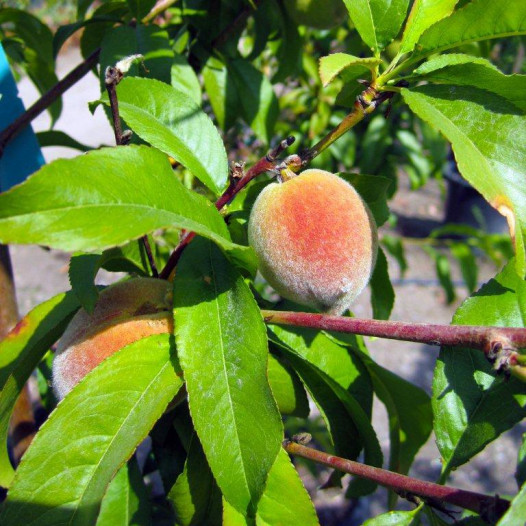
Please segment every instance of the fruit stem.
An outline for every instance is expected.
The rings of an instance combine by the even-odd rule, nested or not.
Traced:
[[[360,94],[354,104],[353,109],[340,123],[315,145],[303,153],[301,157],[305,164],[309,162],[335,142],[339,138],[376,109],[378,105],[394,96],[394,92],[379,92],[373,83]]]
[[[494,365],[497,370],[507,372],[520,366],[521,356],[517,351],[526,348],[526,329],[522,328],[450,325],[446,325],[365,319],[300,312],[261,310],[266,324],[286,325],[310,328],[390,339],[422,343],[432,345],[463,347],[481,350]]]
[[[443,510],[443,504],[450,504],[479,513],[482,517],[494,524],[503,515],[510,506],[510,502],[497,496],[490,496],[420,480],[383,469],[366,465],[307,447],[292,440],[285,440],[282,445],[287,453],[307,459],[364,479],[371,480],[396,492],[406,498],[417,496],[421,497],[427,504]]]

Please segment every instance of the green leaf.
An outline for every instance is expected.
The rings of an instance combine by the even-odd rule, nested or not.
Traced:
[[[351,19],[363,41],[376,53],[397,36],[404,21],[408,10],[409,0],[344,0]]]
[[[197,526],[203,524],[211,526],[221,525],[222,509],[221,493],[212,475],[202,448],[195,433],[191,439],[188,455],[183,471],[168,494],[168,499],[171,503],[175,512],[176,524],[182,526]]]
[[[418,526],[420,523],[420,517],[423,505],[420,506],[410,511],[391,511],[380,515],[374,518],[368,520],[363,523],[363,526]]]
[[[389,209],[387,203],[387,195],[392,181],[386,177],[374,175],[352,174],[339,173],[338,175],[351,184],[360,195],[368,206],[373,216],[377,226],[382,226],[389,217]]]
[[[189,64],[185,56],[177,54],[175,54],[171,69],[171,85],[177,90],[186,94],[199,106],[201,106],[202,95],[199,80],[193,69]]]
[[[156,3],[156,0],[126,0],[129,6],[131,12],[135,18],[139,21],[145,16],[149,13]]]
[[[132,130],[143,139],[175,159],[187,168],[217,195],[226,184],[228,176],[228,161],[221,137],[209,118],[197,104],[186,94],[156,80],[127,77],[117,86],[117,94],[119,101],[119,111],[121,116]],[[109,106],[109,100],[106,94],[101,100]]]
[[[514,498],[509,509],[506,513],[497,524],[497,526],[515,526],[522,523],[526,515],[526,484],[524,484],[518,494]]]
[[[491,92],[509,101],[522,111],[526,113],[526,75],[505,75],[486,59],[468,55],[451,53],[432,58],[413,71],[411,78],[423,79],[437,83],[471,86]]]
[[[446,295],[446,300],[448,304],[452,303],[456,296],[454,287],[451,276],[451,270],[449,261],[446,256],[430,246],[423,247],[435,263],[435,270],[440,283]]]
[[[286,525],[299,524],[303,526],[315,526],[319,524],[314,507],[295,468],[284,450],[281,449],[270,472],[265,490],[258,506],[256,521],[256,526],[272,526],[280,524]]]
[[[212,472],[225,497],[239,512],[253,516],[265,485],[266,478],[279,450],[282,438],[281,420],[267,380],[268,353],[264,325],[259,309],[248,287],[238,273],[225,259],[215,246],[205,240],[197,239],[186,250],[179,265],[174,282],[174,305],[176,312],[176,337],[178,353],[184,372],[192,418]]]
[[[323,332],[311,329],[294,327],[273,326],[272,331],[279,341],[292,349],[335,381],[350,394],[360,405],[365,413],[370,416],[372,409],[372,398],[373,394],[371,381],[367,374],[367,370],[359,359],[349,352],[346,346],[342,346],[331,336]],[[288,303],[283,303],[282,307],[287,308]]]
[[[462,275],[465,283],[470,293],[472,293],[476,290],[478,273],[478,263],[470,247],[463,242],[451,244],[450,248],[453,255],[459,263]]]
[[[0,11],[0,26],[8,24],[8,33],[11,38],[15,37],[23,43],[22,54],[22,59],[17,61],[26,72],[39,91],[43,95],[59,82],[55,72],[55,62],[53,52],[53,36],[50,28],[36,17],[26,11],[7,7],[3,7]],[[47,108],[53,125],[60,116],[62,108],[61,98],[59,98]],[[7,46],[5,51],[9,53]]]
[[[302,418],[307,418],[310,412],[309,403],[305,391],[301,382],[292,368],[271,354],[270,353],[268,367],[268,377],[271,390],[276,401],[281,415],[290,415]]]
[[[291,19],[284,7],[279,2],[278,6],[280,10],[278,18],[281,30],[281,41],[278,49],[275,53],[278,61],[276,72],[272,79],[273,84],[283,82],[288,78],[297,76],[301,71],[301,66],[303,47],[303,41],[299,33],[297,25]]]
[[[100,267],[112,272],[126,272],[146,276],[150,276],[151,268],[144,244],[141,239],[131,242],[119,247],[115,247],[104,251],[101,255],[101,259],[99,263]],[[156,246],[152,237],[148,235],[148,239],[155,259],[155,252]]]
[[[71,256],[69,267],[69,279],[73,293],[76,295],[81,306],[90,314],[92,313],[99,296],[98,289],[95,285],[94,280],[100,267],[101,254],[82,254],[78,253]]]
[[[519,450],[518,455],[517,469],[515,475],[516,480],[519,487],[523,485],[526,481],[526,433],[524,433],[522,437],[522,442]]]
[[[148,489],[145,485],[135,456],[133,456],[117,473],[111,482],[102,501],[100,512],[95,526],[149,526],[151,522],[151,505],[149,501]]]
[[[225,501],[223,503],[224,507],[223,522],[224,526],[263,526],[288,525],[315,526],[319,524],[314,507],[295,468],[284,450],[281,448],[269,475],[265,491],[259,503],[255,522],[248,520],[240,514]]]
[[[403,35],[399,52],[401,54],[411,52],[414,48],[416,43],[424,31],[440,20],[450,15],[453,11],[459,0],[415,0],[411,8],[410,14],[407,19]]]
[[[523,383],[513,378],[507,379],[496,375],[491,366],[481,351],[464,348],[445,348],[441,350],[436,366],[433,387],[434,426],[438,447],[444,460],[443,469],[444,477],[453,469],[466,462],[487,445],[526,416],[526,396]],[[460,306],[453,319],[454,325],[466,325],[523,327],[526,316],[526,283],[516,275],[511,261],[500,273]]]
[[[115,353],[88,374],[57,407],[39,431],[19,467],[0,516],[1,525],[37,524],[41,526],[63,524],[94,525],[106,488],[118,469],[132,454],[181,387],[182,383],[171,335],[156,335],[134,343]]]
[[[347,350],[339,346],[320,332],[322,339],[314,345],[310,337],[308,346],[302,336],[294,331],[272,326],[271,340],[284,355],[301,378],[327,423],[337,454],[352,459],[356,458],[363,447],[365,451],[365,463],[381,467],[383,456],[375,433],[370,423],[370,413],[362,401],[364,394],[355,397],[353,393],[359,390],[359,385],[354,385],[348,390],[341,385],[347,383],[343,378],[351,376],[351,368],[361,372],[357,366],[353,363]],[[340,369],[336,372],[331,364],[338,364],[335,354],[342,358],[343,352],[349,357],[344,361],[340,361]],[[363,492],[372,491],[376,485],[372,483],[364,483]],[[353,383],[363,385],[364,379],[361,374]],[[323,354],[320,353],[320,342],[324,348]],[[332,377],[325,371],[332,371]],[[346,367],[345,361],[351,364]],[[304,333],[305,338],[310,333]]]
[[[374,73],[377,66],[382,62],[380,58],[375,57],[361,58],[351,55],[343,53],[335,53],[328,56],[320,58],[319,65],[319,74],[324,87],[329,84],[343,71],[359,65],[360,70],[365,67]]]
[[[507,37],[526,33],[526,4],[521,0],[473,0],[450,16],[438,22],[425,31],[416,44],[416,51],[410,58],[410,62],[413,63],[431,54],[472,42],[490,39]]]
[[[86,152],[92,150],[93,147],[85,145],[77,141],[62,131],[54,130],[49,130],[35,133],[41,147],[58,146],[66,147]]]
[[[14,473],[7,453],[7,439],[9,423],[14,405],[25,383],[42,358],[52,345],[57,341],[71,318],[80,306],[75,296],[71,291],[56,296],[36,307],[23,318],[0,343],[0,485],[6,488],[10,485]]]
[[[439,131],[451,142],[460,172],[485,198],[489,203],[506,216],[515,240],[517,272],[521,275],[526,275],[526,260],[524,242],[524,236],[526,232],[526,191],[523,184],[526,174],[526,120],[520,111],[511,103],[497,95],[481,89],[465,86],[430,85],[402,90],[403,97],[412,111]]]
[[[217,121],[220,127],[224,131],[229,130],[234,124],[241,112],[237,90],[230,74],[225,64],[214,57],[210,57],[203,69],[203,75],[204,85]]]
[[[381,247],[378,247],[376,264],[370,281],[371,293],[371,302],[373,310],[373,319],[388,320],[394,305],[395,295],[389,276],[387,259]]]
[[[94,251],[118,245],[157,229],[169,226],[188,229],[215,241],[237,261],[244,261],[253,269],[255,265],[251,249],[233,244],[223,220],[213,205],[201,196],[188,190],[174,177],[172,169],[165,155],[151,148],[132,145],[93,151],[73,159],[60,159],[44,167],[20,185],[0,195],[0,242],[5,243],[37,243],[68,251]]]
[[[268,79],[247,60],[237,59],[230,62],[228,66],[229,78],[231,78],[235,86],[239,98],[238,103],[241,107],[243,118],[261,140],[268,145],[272,137],[279,110],[278,100]]]
[[[359,356],[367,369],[373,383],[374,392],[386,407],[389,417],[390,443],[390,452],[389,469],[403,474],[407,473],[418,451],[426,442],[432,431],[432,411],[430,397],[421,389],[377,364],[368,356],[360,351]]]
[[[408,267],[407,262],[405,256],[405,251],[400,237],[388,236],[390,235],[385,235],[381,238],[381,242],[384,247],[389,253],[389,254],[395,258],[399,266],[401,276],[404,275]]]
[[[104,77],[106,68],[131,55],[139,54],[144,57],[144,62],[133,64],[127,74],[130,77],[145,77],[162,81],[169,84],[171,80],[171,68],[174,57],[174,53],[171,48],[167,32],[154,25],[137,25],[136,27],[122,26],[111,28],[106,32],[101,44],[100,63],[100,75],[102,91],[105,91]]]

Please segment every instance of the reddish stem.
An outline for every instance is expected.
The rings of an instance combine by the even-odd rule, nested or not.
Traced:
[[[370,319],[363,319],[312,313],[281,311],[261,310],[266,323],[272,324],[296,326],[398,340],[417,342],[431,345],[462,346],[482,350],[490,360],[498,360],[498,365],[505,368],[517,365],[519,356],[515,351],[526,347],[526,329],[522,328],[449,325],[443,325],[423,323],[411,323],[395,321],[385,321]]]
[[[399,493],[420,496],[425,500],[429,500],[431,505],[441,503],[455,505],[473,511],[495,523],[509,508],[510,502],[500,498],[440,485],[433,483],[416,479],[386,470],[366,465],[319,451],[286,439],[283,443],[284,449],[290,454],[302,457],[358,477],[376,482]]]

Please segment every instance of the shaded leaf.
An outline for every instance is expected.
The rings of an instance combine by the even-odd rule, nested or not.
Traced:
[[[521,276],[526,275],[526,260],[524,242],[526,227],[526,194],[523,183],[526,173],[526,121],[520,111],[511,103],[497,95],[474,87],[462,86],[429,85],[402,90],[403,97],[412,111],[442,133],[451,143],[460,172],[485,198],[489,203],[506,216],[515,240],[517,270]]]
[[[71,255],[69,266],[69,279],[73,293],[75,294],[81,306],[90,314],[92,313],[99,296],[98,289],[95,285],[94,280],[100,267],[101,254],[79,254]]]
[[[332,82],[342,71],[358,66],[360,67],[360,72],[364,66],[372,72],[374,72],[377,66],[382,62],[381,59],[375,57],[361,58],[344,53],[336,53],[320,58],[319,65],[319,75],[324,86],[326,86]]]
[[[0,514],[0,522],[5,526],[25,524],[52,525],[59,523],[94,524],[106,488],[118,469],[132,454],[181,387],[180,371],[171,342],[172,336],[164,334],[138,341],[115,353],[88,374],[62,401],[38,432],[17,471],[7,499]]]
[[[261,140],[268,145],[272,137],[279,110],[278,100],[268,79],[248,61],[240,59],[232,60],[228,65],[228,70],[236,88],[239,97],[238,104],[240,104],[243,118]]]
[[[203,69],[204,86],[209,97],[214,114],[221,129],[225,131],[231,128],[234,124],[241,111],[239,102],[237,89],[227,69],[226,65],[214,57],[210,57]]]
[[[432,411],[430,397],[420,388],[380,366],[361,351],[359,357],[363,362],[368,371],[372,381],[375,393],[386,407],[389,417],[390,443],[390,452],[389,469],[402,474],[407,473],[418,451],[426,442],[432,431]]]
[[[399,237],[385,235],[381,238],[381,242],[384,247],[389,253],[389,254],[395,258],[399,266],[401,276],[404,275],[408,267],[407,262],[405,256],[405,251],[402,243],[402,239]]]
[[[117,86],[117,94],[119,101],[119,112],[130,128],[143,139],[175,159],[188,169],[217,195],[225,185],[228,177],[228,161],[221,137],[209,118],[197,104],[186,94],[156,80],[127,77]],[[108,97],[104,96],[102,101],[109,106]]]
[[[99,515],[97,518],[96,526],[149,526],[151,523],[151,505],[149,501],[149,492],[145,485],[135,456],[133,456],[117,473],[110,483],[102,501]]]
[[[496,374],[482,352],[465,348],[453,348],[443,347],[440,353],[435,370],[433,389],[434,428],[438,447],[444,460],[443,467],[444,476],[452,470],[466,462],[502,433],[526,417],[526,396],[523,383],[513,378],[507,379]],[[526,316],[526,283],[515,274],[512,260],[501,272],[461,305],[453,319],[455,325],[470,325],[523,327]]]
[[[375,267],[369,283],[371,290],[371,302],[373,310],[373,318],[386,320],[389,319],[392,309],[394,305],[395,295],[389,276],[387,260],[382,249],[379,246]]]
[[[156,3],[156,0],[126,0],[131,12],[136,19],[140,20],[149,13]]]
[[[197,238],[185,251],[178,268],[174,283],[174,305],[176,312],[176,338],[179,358],[183,367],[192,419],[213,474],[224,496],[240,513],[254,516],[258,502],[264,489],[266,478],[279,450],[282,438],[281,420],[266,377],[268,354],[264,324],[258,307],[248,287],[238,273],[212,243]]]
[[[284,363],[270,353],[268,367],[268,376],[269,382],[273,395],[276,400],[279,410],[282,415],[289,415],[307,419],[310,411],[309,404],[305,391],[301,382],[291,367]]]
[[[100,64],[100,75],[102,91],[105,91],[104,77],[107,66],[114,66],[119,61],[128,56],[139,54],[144,57],[144,62],[132,64],[127,74],[130,77],[145,77],[162,81],[170,85],[171,78],[171,68],[174,57],[174,53],[170,45],[167,32],[154,25],[137,25],[136,27],[122,26],[107,29],[101,43]]]
[[[194,434],[191,440],[188,454],[183,471],[168,494],[168,499],[174,508],[176,519],[176,524],[183,526],[197,526],[203,524],[211,526],[220,525],[222,521],[221,493],[214,479],[197,436]]]
[[[86,152],[93,149],[93,147],[80,143],[62,131],[54,130],[49,130],[35,133],[41,147],[58,146],[66,147]]]
[[[459,263],[462,275],[465,283],[470,293],[474,292],[477,286],[478,264],[476,259],[470,247],[464,243],[453,243],[450,247],[452,253]]]
[[[49,349],[59,338],[73,315],[81,307],[72,291],[56,296],[36,307],[20,321],[0,343],[0,485],[8,488],[14,474],[7,452],[7,437],[9,423],[14,405],[24,385],[39,362]]]
[[[387,203],[387,194],[392,181],[386,177],[374,175],[352,174],[347,174],[339,173],[338,175],[350,183],[360,195],[368,206],[373,216],[377,226],[382,226],[389,217],[389,209]]]

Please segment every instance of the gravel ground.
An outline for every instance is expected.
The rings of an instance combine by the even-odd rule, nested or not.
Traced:
[[[407,245],[408,271],[404,279],[395,279],[396,303],[391,319],[420,322],[449,323],[460,301],[446,306],[444,294],[437,282],[434,268],[427,255],[416,245]],[[67,270],[69,255],[56,251],[47,251],[35,246],[12,246],[11,251],[20,313],[24,314],[37,304],[57,293],[69,288]],[[524,426],[505,434],[500,440],[489,446],[475,459],[452,474],[450,484],[466,489],[488,493],[513,494],[517,491],[514,476],[516,453],[522,432],[526,431]],[[98,80],[90,73],[77,86],[64,96],[64,110],[56,128],[65,131],[81,142],[92,145],[113,144],[113,134],[102,111],[98,110],[93,117],[87,109],[87,102],[99,98]],[[434,363],[438,352],[436,348],[415,344],[382,340],[368,341],[372,356],[382,365],[430,393]],[[306,485],[313,494],[323,524],[360,524],[365,519],[385,510],[386,494],[380,491],[372,497],[362,500],[352,513],[349,506],[336,490],[316,491],[320,481],[305,474]],[[443,208],[438,187],[432,184],[417,193],[410,192],[405,182],[401,180],[401,188],[392,204],[392,209],[417,225],[441,221]],[[440,472],[440,456],[432,437],[421,450],[410,474],[416,477],[434,481]],[[374,403],[373,423],[387,457],[389,443],[386,413],[380,404]],[[78,51],[71,48],[59,58],[59,77],[79,63]],[[27,106],[37,98],[36,90],[26,79],[20,83],[21,94]],[[78,155],[74,150],[62,148],[45,148],[46,161],[59,157]],[[355,316],[366,317],[371,314],[368,298],[365,294],[354,307]],[[496,273],[491,264],[479,261],[480,282],[485,281]],[[46,130],[50,120],[43,114],[33,123],[36,130]],[[389,260],[392,276],[397,277],[396,263]],[[108,282],[109,276],[101,273],[99,282]],[[467,296],[461,286],[457,291],[460,298]],[[455,279],[461,281],[455,268]]]

